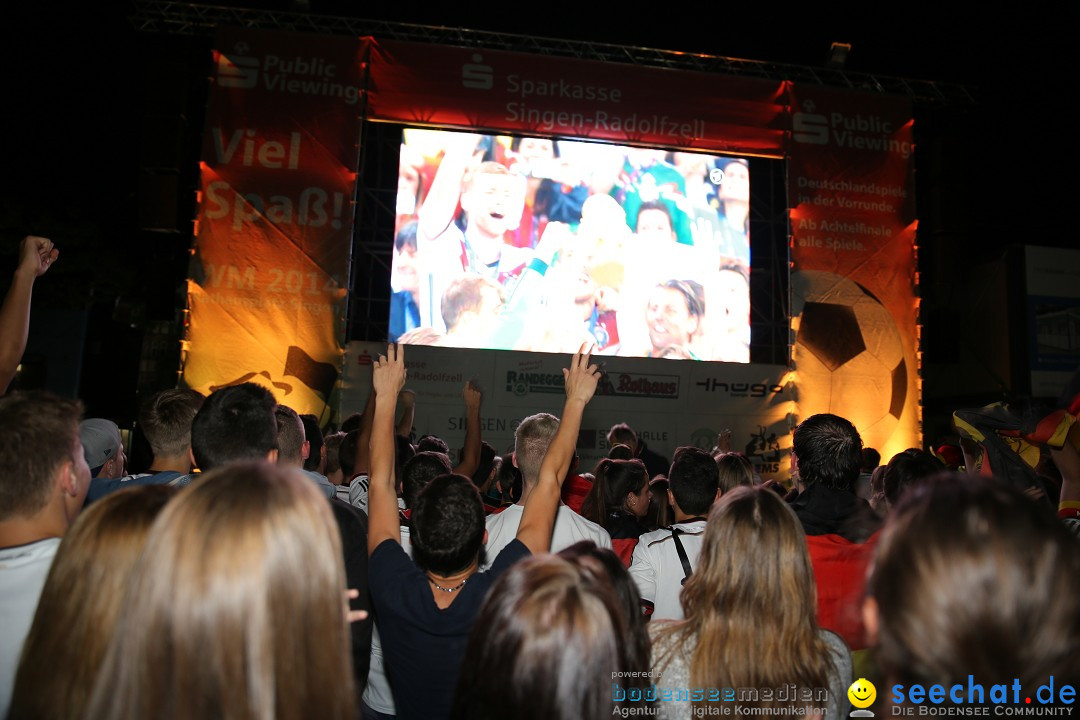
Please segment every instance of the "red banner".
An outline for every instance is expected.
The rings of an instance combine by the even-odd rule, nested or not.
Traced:
[[[797,337],[793,358],[797,373],[800,418],[819,412],[832,412],[852,420],[863,435],[864,443],[887,456],[919,444],[919,397],[915,238],[914,153],[911,104],[904,98],[855,93],[816,87],[792,86],[791,95],[793,109],[788,188],[793,239],[792,311]]]
[[[783,83],[702,73],[498,51],[379,40],[372,44],[368,118],[419,125],[511,131],[742,154],[779,156],[783,148],[786,122]]]
[[[202,392],[250,379],[267,385],[282,402],[301,412],[328,417],[328,404],[340,373],[343,306],[346,290],[358,148],[364,39],[225,29],[218,34],[204,143],[198,224],[189,285],[190,320],[183,381]]]

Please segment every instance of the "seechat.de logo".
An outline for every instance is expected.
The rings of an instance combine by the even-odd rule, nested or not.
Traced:
[[[237,56],[229,57],[222,53],[218,60],[218,82],[220,87],[245,89],[254,88],[257,82],[259,65],[259,59]]]
[[[478,53],[474,53],[471,57],[472,63],[467,63],[462,65],[462,83],[464,87],[474,89],[489,90],[493,88],[494,82],[493,68],[489,65],[483,64],[483,56]]]

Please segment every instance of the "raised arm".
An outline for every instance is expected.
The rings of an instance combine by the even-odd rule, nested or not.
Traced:
[[[477,149],[479,135],[464,133],[454,133],[448,139],[446,149],[429,191],[419,212],[417,239],[421,243],[437,238],[445,231],[452,221],[460,198],[463,178]]]
[[[50,239],[28,235],[22,242],[19,260],[11,285],[0,308],[0,394],[5,393],[15,374],[27,344],[32,291],[35,280],[46,272],[59,255]]]
[[[526,501],[517,537],[533,553],[549,552],[551,536],[561,492],[561,487],[574,456],[584,408],[591,399],[596,390],[599,374],[597,366],[590,364],[590,352],[585,344],[574,356],[570,368],[563,370],[567,398],[565,403],[559,428],[548,449],[540,469],[538,483]]]
[[[400,417],[397,422],[396,433],[407,438],[411,435],[415,417],[415,392],[407,389],[401,391],[399,395],[399,401],[402,412]]]
[[[394,419],[398,394],[404,384],[405,374],[403,347],[389,344],[386,356],[380,355],[375,363],[373,373],[373,393],[375,397],[370,446],[370,460],[368,510],[369,515],[368,544],[369,554],[385,540],[390,539],[400,542],[400,534],[396,496]]]
[[[369,395],[361,416],[358,433],[356,456],[354,463],[354,473],[370,473],[371,466],[370,444],[371,440],[376,398],[374,386]]]
[[[460,474],[471,478],[479,466],[482,442],[480,424],[480,410],[482,398],[482,392],[469,380],[463,390],[463,397],[466,409],[467,424],[463,455],[460,463],[452,469],[455,474]]]

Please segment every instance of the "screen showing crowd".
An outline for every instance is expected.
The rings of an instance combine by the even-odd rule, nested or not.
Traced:
[[[595,345],[599,354],[749,362],[749,171],[744,158],[542,138],[406,129],[401,148],[391,286],[390,340],[410,344],[570,353],[586,341]]]

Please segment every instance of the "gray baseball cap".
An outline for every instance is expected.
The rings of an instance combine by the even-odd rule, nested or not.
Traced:
[[[99,418],[89,418],[81,422],[79,428],[80,439],[83,445],[86,462],[91,469],[99,468],[115,455],[123,444],[118,426],[110,420]]]

